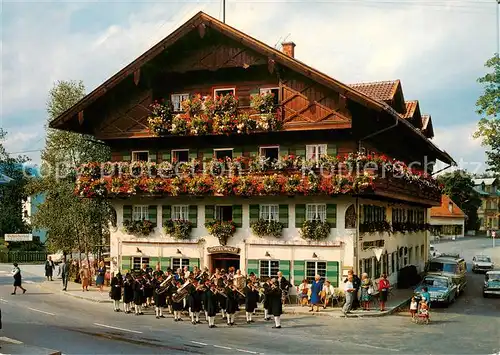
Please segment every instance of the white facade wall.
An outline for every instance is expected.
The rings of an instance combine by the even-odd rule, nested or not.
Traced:
[[[445,217],[431,217],[429,223],[434,226],[462,226],[461,231],[462,229],[462,233],[458,234],[448,235],[440,235],[440,239],[452,239],[453,237],[457,238],[464,237],[465,225],[465,219],[463,218]],[[435,236],[431,234],[430,239],[435,241]]]

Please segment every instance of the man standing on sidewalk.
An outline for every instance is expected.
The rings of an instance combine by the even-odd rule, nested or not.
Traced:
[[[63,291],[67,291],[67,287],[69,275],[69,266],[66,260],[66,258],[64,255],[60,268],[61,266],[61,272],[63,287]]]
[[[347,317],[347,313],[350,313],[350,311],[352,307],[355,295],[354,294],[356,291],[353,284],[353,275],[349,274],[344,286],[345,296],[345,303],[342,309],[343,314]]]

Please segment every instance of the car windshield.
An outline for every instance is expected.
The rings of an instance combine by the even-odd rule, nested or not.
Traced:
[[[489,257],[485,256],[477,256],[476,259],[476,261],[481,262],[491,262],[491,259]]]
[[[423,285],[427,286],[438,287],[448,287],[448,283],[447,280],[443,279],[431,278],[425,278],[423,281]]]
[[[486,281],[500,281],[500,273],[496,273],[492,274],[487,274],[486,277]]]
[[[447,264],[440,262],[432,262],[429,264],[428,271],[433,272],[442,272],[440,271],[454,273],[456,269],[456,264]]]

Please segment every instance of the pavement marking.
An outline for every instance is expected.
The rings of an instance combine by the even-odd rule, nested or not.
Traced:
[[[40,310],[28,307],[28,309],[33,311],[49,315],[55,316],[56,314]]]
[[[24,283],[30,284],[34,284],[36,282],[29,280],[25,280]]]
[[[384,347],[380,347],[372,345],[359,343],[356,343],[356,345],[369,348],[377,349],[381,350],[385,350],[398,352],[401,350],[397,349]]]
[[[0,341],[1,341],[13,344],[20,345],[18,344],[23,344],[23,342],[10,338],[3,336],[4,337],[0,337]]]
[[[200,342],[195,341],[191,341],[191,343],[192,343],[205,346],[208,345],[208,344]]]
[[[230,350],[233,348],[223,346],[215,345],[213,345],[214,347],[228,350]]]
[[[242,349],[238,349],[238,348],[235,350],[246,353],[257,354],[257,352],[246,350]]]
[[[118,330],[134,333],[141,334],[144,332],[132,330],[116,327],[102,324],[98,323],[94,323],[94,325],[95,325],[107,328]]]
[[[0,298],[0,302],[9,303],[7,300],[1,299]]]

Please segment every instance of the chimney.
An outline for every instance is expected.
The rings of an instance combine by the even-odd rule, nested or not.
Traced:
[[[296,44],[293,42],[286,42],[282,43],[282,52],[288,56],[294,58],[294,51]]]

